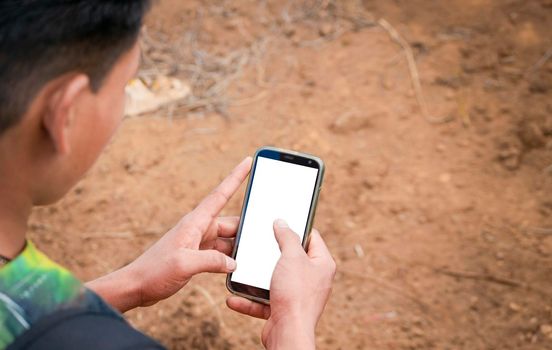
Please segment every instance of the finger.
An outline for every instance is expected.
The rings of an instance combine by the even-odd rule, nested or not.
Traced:
[[[192,250],[186,249],[181,262],[181,269],[191,276],[202,272],[223,273],[228,273],[234,271],[236,267],[236,263],[235,260],[216,250]]]
[[[229,256],[232,254],[234,245],[234,239],[226,238],[219,238],[215,241],[214,245],[213,249],[214,249],[224,254]]]
[[[300,240],[299,236],[289,228],[288,224],[282,219],[278,219],[274,221],[273,227],[275,235],[276,240],[282,253],[286,251],[294,251],[299,250],[303,251]]]
[[[201,232],[207,230],[210,224],[228,202],[232,195],[236,192],[247,176],[251,168],[252,157],[247,157],[208,195],[190,214],[195,225]]]
[[[240,218],[236,216],[232,217],[220,217],[217,219],[218,229],[217,233],[218,237],[222,237],[229,238],[235,237],[239,224]]]
[[[331,257],[331,254],[325,243],[318,230],[313,229],[311,233],[310,240],[308,248],[307,253],[310,258],[324,258]]]
[[[267,305],[260,304],[244,298],[236,296],[231,296],[227,298],[226,303],[229,308],[237,312],[250,316],[257,318],[266,319],[270,318],[270,307]]]

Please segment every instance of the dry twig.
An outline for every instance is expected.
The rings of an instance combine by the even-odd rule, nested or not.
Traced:
[[[552,48],[549,48],[541,58],[529,69],[525,75],[525,79],[529,77],[539,70],[552,57]]]
[[[472,273],[473,272],[467,272],[455,271],[443,269],[435,269],[436,272],[452,277],[469,279],[485,281],[503,285],[513,287],[522,287],[525,285],[520,282],[510,279],[497,277],[492,275]]]
[[[536,292],[543,295],[547,297],[551,297],[550,293],[547,292],[529,285],[523,282],[503,277],[499,277],[488,274],[482,274],[470,272],[449,270],[447,269],[434,269],[435,272],[446,275],[451,277],[463,279],[468,279],[487,282],[515,288],[520,288]]]
[[[388,33],[392,40],[396,42],[403,49],[407,62],[412,83],[417,101],[425,120],[431,123],[444,123],[449,118],[437,119],[431,117],[428,108],[423,92],[418,70],[412,49],[408,43],[388,21],[382,18],[376,22]]]

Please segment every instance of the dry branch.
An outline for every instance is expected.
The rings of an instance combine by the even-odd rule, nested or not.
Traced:
[[[423,116],[425,120],[431,123],[442,123],[448,120],[448,118],[436,119],[430,116],[429,110],[424,95],[417,66],[411,46],[408,43],[388,21],[382,18],[376,22],[387,32],[391,39],[399,45],[403,50],[406,58],[411,79],[416,98],[417,101]]]
[[[468,279],[492,283],[515,288],[520,288],[532,291],[540,294],[549,298],[552,297],[552,293],[531,286],[526,283],[519,281],[503,277],[498,277],[493,275],[487,274],[482,274],[471,272],[461,271],[457,271],[446,269],[434,269],[435,272],[448,276],[461,279]]]
[[[536,72],[545,65],[547,61],[551,58],[552,58],[552,48],[549,48],[541,58],[529,69],[525,75],[525,78],[527,78],[534,74]]]

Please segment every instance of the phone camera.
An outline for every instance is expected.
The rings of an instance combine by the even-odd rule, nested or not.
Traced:
[[[312,164],[312,160],[310,160],[309,159],[308,164]]]

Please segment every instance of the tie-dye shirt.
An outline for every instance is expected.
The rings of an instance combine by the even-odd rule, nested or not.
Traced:
[[[50,260],[29,241],[23,252],[12,261],[0,268],[0,349],[4,349],[41,319],[58,311],[69,309],[78,309],[119,314],[112,309],[97,295],[88,289],[67,270]]]

